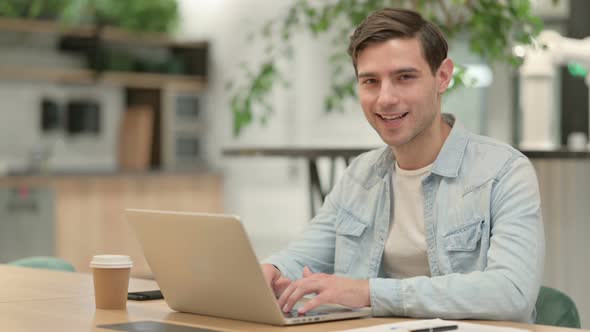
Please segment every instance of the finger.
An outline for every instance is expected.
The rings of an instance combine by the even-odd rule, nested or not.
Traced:
[[[304,278],[307,277],[311,276],[313,273],[308,266],[305,266],[303,270],[303,276]]]
[[[285,304],[283,307],[283,311],[286,312],[290,312],[298,301],[302,299],[305,295],[313,292],[308,289],[303,283],[292,292],[286,300]]]
[[[263,264],[262,267],[263,274],[266,280],[268,285],[272,287],[274,282],[281,277],[280,271],[275,267],[271,265],[265,264]]]
[[[285,284],[285,288],[279,298],[278,302],[281,307],[285,305],[287,298],[289,298],[293,292],[297,289],[301,287],[307,288],[310,286],[305,286],[317,282],[313,280],[298,279],[300,280],[295,281],[291,281],[287,284],[286,282]]]
[[[292,282],[290,279],[286,278],[279,278],[274,284],[273,290],[274,290],[276,296],[279,297]]]
[[[314,309],[319,306],[326,303],[325,297],[319,295],[315,297],[306,302],[302,307],[298,309],[298,313],[300,314],[304,314],[309,311]]]
[[[317,282],[302,282],[300,281],[294,291],[290,294],[286,300],[285,304],[283,306],[283,312],[287,312],[291,311],[295,304],[300,300],[306,295],[312,293],[317,292],[319,288]]]
[[[272,278],[271,274],[267,271],[263,269],[263,274],[265,279],[267,283],[267,284],[272,285]]]
[[[295,281],[297,282],[291,282],[281,294],[278,300],[278,303],[281,308],[283,308],[286,302],[289,297],[295,290],[299,281]]]

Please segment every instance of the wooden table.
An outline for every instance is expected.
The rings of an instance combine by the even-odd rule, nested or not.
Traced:
[[[56,331],[100,331],[107,332],[112,330],[96,328],[97,325],[149,320],[201,327],[222,331],[305,331],[309,332],[320,331],[335,331],[407,320],[396,318],[369,318],[286,327],[282,327],[174,312],[166,304],[163,300],[140,302],[129,301],[127,311],[119,310],[96,310],[94,304],[92,278],[90,274],[74,273],[40,270],[0,265],[0,284],[2,288],[0,295],[0,330],[16,332],[31,331],[39,332]],[[584,331],[546,326],[506,322],[481,321],[477,323],[502,326],[509,326],[527,329],[537,332]],[[130,291],[148,290],[157,288],[157,284],[152,280],[131,279]]]

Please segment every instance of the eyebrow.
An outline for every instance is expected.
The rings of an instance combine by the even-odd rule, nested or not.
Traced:
[[[418,69],[411,67],[404,67],[406,68],[401,68],[394,71],[389,74],[392,75],[396,75],[408,73],[418,73],[419,71]],[[358,74],[358,78],[373,77],[377,76],[377,74],[372,72],[362,72]]]

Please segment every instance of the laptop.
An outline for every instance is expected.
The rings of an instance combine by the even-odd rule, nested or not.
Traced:
[[[148,263],[168,305],[175,311],[277,325],[289,325],[363,317],[371,315],[369,308],[355,309],[333,305],[324,305],[303,315],[297,315],[296,310],[300,304],[291,313],[285,314],[279,307],[273,291],[267,284],[246,233],[238,217],[230,215],[184,212],[127,209],[125,213],[127,220],[135,232]]]

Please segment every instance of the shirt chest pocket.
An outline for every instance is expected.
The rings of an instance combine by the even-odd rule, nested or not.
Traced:
[[[355,262],[359,259],[360,249],[362,238],[366,228],[367,228],[367,224],[355,216],[346,211],[342,211],[339,217],[339,221],[336,225],[335,230],[336,235],[335,252],[335,262],[334,271],[337,273],[344,274],[348,272],[353,264]]]
[[[452,228],[443,235],[443,244],[447,254],[453,272],[460,273],[466,273],[478,270],[483,270],[486,263],[485,260],[486,250],[482,250],[482,236],[486,229],[486,221],[484,217],[476,216],[468,220],[463,224]]]

